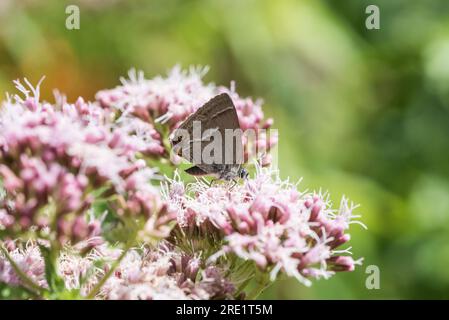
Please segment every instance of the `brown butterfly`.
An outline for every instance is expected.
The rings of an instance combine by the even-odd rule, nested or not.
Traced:
[[[248,175],[247,171],[242,167],[243,161],[243,152],[242,137],[237,112],[230,96],[226,92],[214,97],[206,103],[182,123],[179,128],[174,131],[170,139],[175,152],[195,165],[185,171],[193,176],[211,175],[219,179],[228,180],[234,180],[237,178],[246,178]]]

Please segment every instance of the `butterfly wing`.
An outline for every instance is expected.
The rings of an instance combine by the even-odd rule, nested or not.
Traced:
[[[242,134],[239,123],[237,112],[232,100],[228,94],[224,93],[214,97],[212,105],[211,112],[207,114],[206,119],[202,125],[204,131],[218,129],[221,137],[221,160],[217,161],[215,160],[214,164],[220,165],[229,164],[239,164],[243,163],[243,155]],[[214,143],[213,139],[210,143]]]
[[[171,135],[170,140],[176,154],[183,157],[190,162],[193,162],[193,150],[192,146],[193,142],[192,138],[193,136],[193,121],[200,121],[203,129],[203,124],[206,119],[211,112],[211,109],[215,107],[217,103],[216,102],[218,95],[207,102],[195,112],[188,117]]]
[[[191,175],[196,176],[201,176],[206,175],[209,173],[203,170],[199,167],[198,166],[194,166],[185,170],[185,172]]]
[[[195,121],[201,122],[201,153],[209,143],[216,143],[214,136],[208,135],[206,131],[211,132],[218,132],[221,136],[221,157],[215,157],[214,164],[218,165],[231,164],[239,164],[243,163],[243,148],[240,127],[237,113],[234,104],[228,94],[224,93],[214,97],[206,103],[193,114],[187,118],[173,134],[172,145],[177,148],[178,154],[183,156],[188,161],[200,166],[203,170],[218,167],[216,166],[205,165],[200,161],[195,161],[193,145],[195,141],[192,137],[194,136],[193,126]],[[229,141],[228,136],[232,133],[236,134],[232,138],[234,142]],[[210,155],[214,156],[213,151]]]

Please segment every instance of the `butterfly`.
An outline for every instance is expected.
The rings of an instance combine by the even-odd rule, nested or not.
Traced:
[[[176,153],[195,165],[184,171],[195,176],[211,175],[218,179],[230,181],[239,178],[247,178],[248,173],[243,166],[243,155],[242,132],[239,123],[237,112],[232,100],[228,94],[223,93],[214,97],[207,102],[194,113],[187,118],[173,133],[169,139]]]

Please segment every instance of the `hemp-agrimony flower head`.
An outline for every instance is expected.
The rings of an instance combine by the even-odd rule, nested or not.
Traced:
[[[336,249],[350,240],[347,231],[351,223],[360,223],[352,213],[354,207],[344,197],[336,214],[327,196],[320,194],[299,192],[296,186],[279,178],[278,172],[268,168],[258,168],[256,176],[231,189],[227,185],[207,186],[200,180],[181,189],[179,180],[173,181],[166,196],[177,205],[179,228],[188,234],[189,239],[199,232],[202,236],[209,234],[221,240],[222,247],[210,258],[214,260],[224,255],[233,254],[245,260],[252,260],[259,268],[268,271],[273,281],[280,271],[297,279],[307,285],[311,284],[309,278],[328,278],[336,271],[352,271],[361,261],[355,261],[349,256],[340,254],[350,253],[348,250]]]
[[[166,235],[167,231],[160,232],[162,225],[154,220],[156,216],[170,216],[168,205],[162,202],[157,189],[150,184],[155,175],[155,171],[147,167],[143,160],[138,159],[138,150],[132,136],[128,135],[121,128],[116,130],[107,112],[100,108],[87,104],[81,98],[73,105],[65,103],[53,106],[47,103],[39,101],[38,89],[30,88],[35,96],[29,96],[29,92],[17,81],[17,86],[24,94],[25,98],[16,97],[3,103],[0,115],[0,160],[0,174],[6,194],[0,201],[0,214],[2,226],[12,236],[32,230],[53,226],[56,237],[61,243],[80,241],[93,235],[86,217],[95,199],[95,193],[101,190],[105,193],[115,193],[118,200],[109,202],[117,214],[135,216],[139,215],[150,221],[147,231],[153,235]]]

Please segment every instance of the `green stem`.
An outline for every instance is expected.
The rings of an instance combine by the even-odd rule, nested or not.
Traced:
[[[112,264],[110,269],[109,270],[98,283],[94,287],[86,298],[89,299],[94,299],[102,287],[110,277],[123,259],[124,258],[134,242],[135,241],[129,241],[121,254],[117,260]]]
[[[249,279],[244,280],[239,286],[236,291],[235,294],[236,297],[240,295],[244,290],[248,284],[250,282],[251,278],[247,278]]]
[[[247,295],[248,300],[256,300],[259,295],[268,287],[270,286],[270,284],[269,279],[267,282],[267,278],[263,276],[256,276],[257,285],[251,292],[248,296]]]
[[[9,261],[15,272],[19,277],[25,286],[29,288],[26,289],[33,291],[31,292],[37,296],[41,296],[42,292],[46,290],[37,284],[23,272],[20,268],[12,258],[7,250],[4,246],[3,242],[0,242],[0,248],[3,253],[8,261]]]

